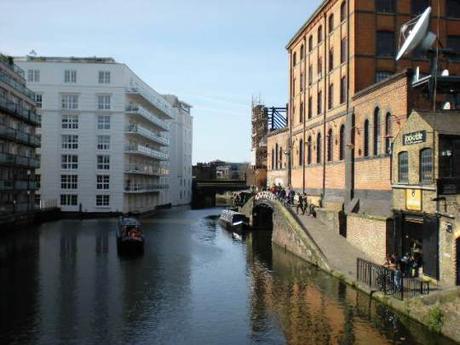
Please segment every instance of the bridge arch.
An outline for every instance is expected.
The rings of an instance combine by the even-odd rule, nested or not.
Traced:
[[[252,210],[252,222],[253,228],[258,229],[268,230],[272,231],[273,229],[274,206],[268,201],[260,201],[254,203],[254,206]]]

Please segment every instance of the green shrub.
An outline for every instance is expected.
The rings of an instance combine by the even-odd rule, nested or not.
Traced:
[[[427,316],[427,324],[430,329],[431,330],[435,332],[440,333],[441,332],[444,321],[444,314],[440,307],[437,305],[430,310]]]

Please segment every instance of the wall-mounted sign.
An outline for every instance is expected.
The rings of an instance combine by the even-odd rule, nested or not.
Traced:
[[[420,189],[406,189],[406,209],[408,210],[417,211],[421,211],[422,209],[422,193]]]
[[[403,145],[410,145],[422,143],[426,141],[426,131],[419,131],[415,132],[409,133],[403,135]]]

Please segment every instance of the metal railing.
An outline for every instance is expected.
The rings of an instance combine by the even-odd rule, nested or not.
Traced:
[[[140,135],[148,139],[164,145],[169,145],[169,141],[168,138],[164,137],[149,130],[141,126],[133,124],[127,126],[126,131],[128,133],[135,133]]]
[[[28,157],[20,156],[9,153],[4,153],[0,152],[0,164],[4,164],[13,165],[23,166],[33,168],[37,168],[41,165],[38,159],[32,157]]]
[[[161,160],[168,160],[168,154],[150,148],[142,145],[136,144],[127,144],[125,147],[125,151],[128,153],[133,153],[145,155],[149,157],[154,158]]]
[[[0,137],[2,137],[7,139],[19,141],[27,145],[34,146],[38,147],[40,145],[40,141],[38,137],[35,135],[27,133],[17,129],[0,125]]]
[[[164,121],[153,115],[147,110],[141,106],[135,105],[129,105],[125,108],[126,112],[140,115],[142,117],[158,127],[166,131],[168,130],[168,125]]]
[[[173,118],[172,111],[173,113],[173,108],[162,96],[152,89],[146,90],[141,86],[137,85],[135,86],[131,86],[125,88],[126,93],[131,94],[137,94],[143,97],[147,102],[151,104],[159,110],[164,114],[170,118]]]
[[[131,184],[125,186],[125,192],[142,193],[149,192],[153,192],[162,190],[170,188],[169,187],[169,185],[165,184]]]
[[[418,295],[425,295],[430,293],[430,286],[429,282],[423,281],[417,278],[411,277],[404,277],[401,271],[393,270],[383,266],[358,258],[357,261],[357,281],[367,285],[371,290],[380,291],[387,295],[390,295],[396,298],[401,299],[414,297]]]
[[[12,57],[9,57],[2,54],[0,54],[0,63],[15,73],[16,73],[22,77],[25,75],[24,70],[15,64],[14,65],[14,61]]]
[[[5,83],[20,93],[28,97],[33,100],[34,98],[34,93],[30,90],[24,85],[20,83],[15,80],[10,76],[4,72],[0,72],[0,81],[4,82]]]
[[[148,175],[154,175],[158,176],[163,175],[167,175],[167,173],[166,169],[156,168],[148,165],[136,164],[129,164],[125,166],[125,173],[141,174]]]
[[[24,120],[28,121],[35,125],[40,125],[40,117],[34,111],[25,108],[15,103],[3,96],[0,96],[0,110],[4,111],[17,116]]]

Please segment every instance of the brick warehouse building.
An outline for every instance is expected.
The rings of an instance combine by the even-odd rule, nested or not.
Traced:
[[[438,37],[443,46],[460,50],[460,9],[457,1],[439,0],[439,21],[437,1],[399,1],[325,0],[288,43],[290,84],[289,111],[289,127],[268,135],[268,184],[282,181],[285,185],[290,184],[297,190],[307,192],[310,201],[323,206],[317,215],[347,236],[350,242],[369,253],[379,253],[376,261],[381,262],[391,246],[387,234],[392,227],[391,147],[393,139],[401,129],[412,109],[428,110],[431,105],[411,89],[412,70],[419,66],[422,74],[428,74],[429,62],[424,56],[411,56],[395,61],[400,26],[429,6],[434,5],[431,21],[431,30],[439,33]],[[455,75],[460,74],[460,65],[454,61],[442,60],[441,65]],[[377,232],[369,230],[369,221]],[[276,164],[281,159],[284,164]]]

